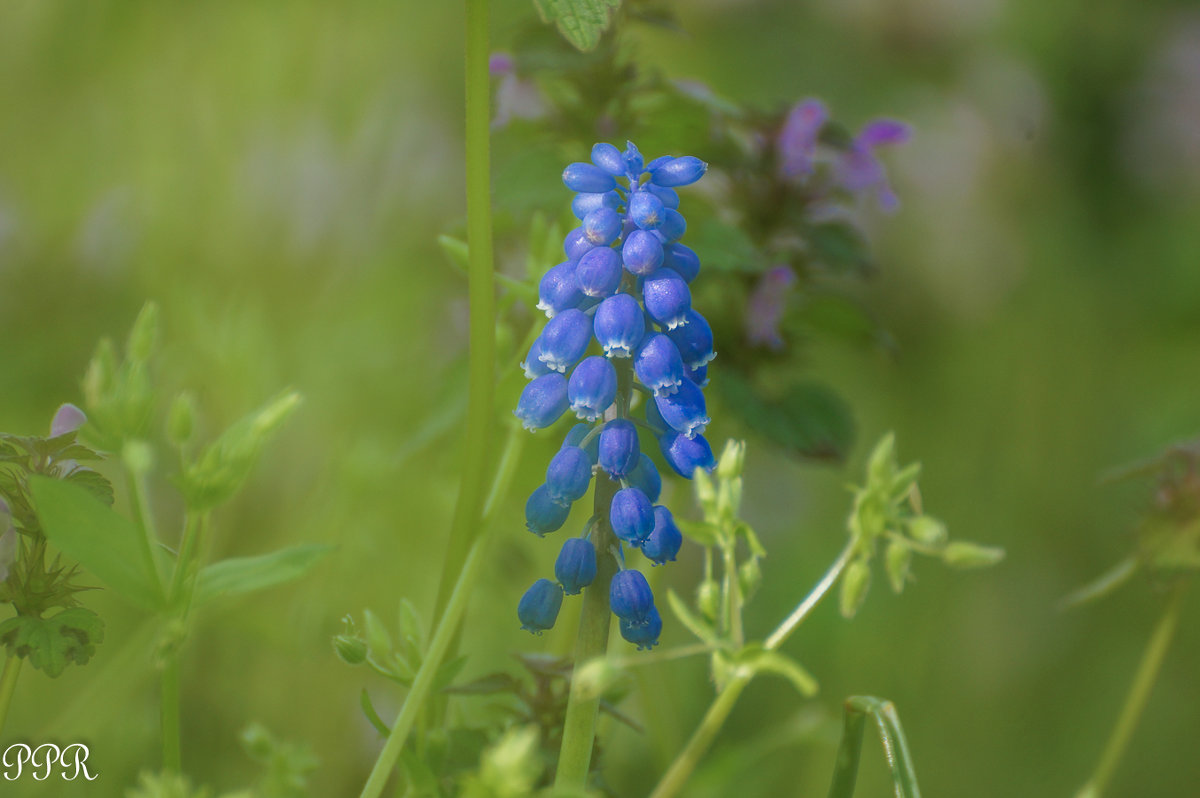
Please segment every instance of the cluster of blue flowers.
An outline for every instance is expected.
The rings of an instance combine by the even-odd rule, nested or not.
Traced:
[[[709,421],[702,389],[707,383],[707,365],[714,356],[712,330],[702,315],[692,309],[689,285],[699,272],[699,258],[679,241],[686,229],[675,188],[697,182],[708,166],[695,157],[662,157],[646,163],[632,142],[623,152],[611,144],[595,144],[591,163],[573,163],[563,172],[563,182],[576,193],[571,209],[582,223],[564,238],[565,261],[549,269],[540,282],[538,306],[550,318],[523,365],[528,382],[515,412],[529,430],[549,427],[569,410],[579,419],[548,466],[545,483],[534,490],[526,505],[527,527],[539,537],[563,527],[573,502],[586,495],[595,470],[621,484],[612,500],[608,522],[620,543],[615,553],[622,567],[610,584],[610,604],[625,639],[643,649],[657,644],[662,622],[643,574],[624,565],[624,546],[639,549],[655,565],[674,560],[683,540],[668,508],[655,505],[663,486],[656,465],[640,447],[639,426],[656,439],[665,463],[687,479],[699,468],[714,468],[713,452],[702,434]],[[592,540],[594,517],[579,536],[565,541],[555,566],[556,581],[540,578],[521,598],[517,611],[524,629],[537,633],[554,625],[565,594],[577,594],[597,577],[597,552]],[[615,361],[631,361],[634,386],[645,396],[644,418],[632,418],[630,386],[622,392]]]

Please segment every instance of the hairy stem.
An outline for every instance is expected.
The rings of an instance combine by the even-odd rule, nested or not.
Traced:
[[[14,655],[9,655],[6,660],[3,672],[0,676],[0,734],[2,734],[16,686],[21,666],[21,658]]]
[[[1077,798],[1099,798],[1105,791],[1145,708],[1161,667],[1171,643],[1178,623],[1186,583],[1180,579],[1171,587],[1164,610],[1155,627],[1146,648],[1120,715],[1093,774],[1089,780],[1077,794]]]
[[[611,622],[609,591],[611,581],[617,570],[617,562],[610,552],[618,545],[610,520],[612,500],[620,485],[601,471],[597,473],[594,495],[594,512],[595,524],[592,535],[598,558],[597,576],[584,592],[574,659],[576,667],[606,654]],[[565,796],[584,794],[590,768],[600,697],[583,696],[573,682],[569,697],[555,782],[555,794]],[[617,401],[604,417],[606,421],[621,416],[627,416],[633,385],[632,364],[626,361],[615,361],[618,383]]]
[[[443,616],[468,552],[479,533],[490,447],[495,376],[495,310],[490,183],[490,86],[488,68],[489,49],[488,40],[489,10],[487,0],[466,0],[465,138],[466,194],[468,241],[469,347],[467,415],[465,429],[465,460],[435,607],[435,617]]]

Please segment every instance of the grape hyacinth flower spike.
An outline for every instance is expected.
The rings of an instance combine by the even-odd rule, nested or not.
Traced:
[[[538,634],[554,625],[564,596],[594,589],[606,592],[623,638],[643,650],[656,645],[663,622],[643,574],[624,559],[638,548],[652,566],[675,560],[683,538],[669,510],[659,504],[663,466],[689,479],[698,468],[715,468],[712,450],[702,434],[709,421],[703,390],[714,353],[712,329],[692,303],[691,285],[702,272],[699,255],[680,241],[688,231],[678,191],[702,178],[708,166],[694,156],[664,156],[647,162],[632,142],[622,149],[605,142],[593,146],[590,161],[570,164],[563,172],[563,183],[575,193],[570,209],[581,224],[563,239],[564,262],[549,266],[539,283],[537,308],[549,317],[522,364],[528,382],[515,411],[525,427],[533,431],[553,426],[564,416],[578,417],[548,465],[544,483],[533,491],[526,504],[527,528],[540,537],[566,526],[574,504],[596,485],[592,514],[579,534],[564,541],[554,567],[554,580],[539,578],[520,600],[517,614],[523,628]]]

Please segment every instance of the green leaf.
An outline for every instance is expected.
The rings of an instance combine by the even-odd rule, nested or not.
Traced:
[[[6,646],[10,656],[25,657],[35,667],[53,678],[59,676],[70,663],[86,664],[94,653],[96,645],[104,638],[104,624],[97,614],[83,607],[73,607],[64,610],[49,618],[19,615],[0,624],[0,642]]]
[[[715,546],[718,540],[717,531],[713,525],[706,522],[698,522],[676,517],[675,521],[682,534],[702,546]],[[704,473],[698,470],[697,475]]]
[[[776,651],[762,651],[751,656],[748,664],[757,672],[771,674],[783,677],[789,681],[801,695],[807,698],[814,696],[818,691],[818,684],[814,677],[805,669],[791,658]]]
[[[612,14],[620,6],[620,0],[534,0],[534,4],[543,21],[554,23],[566,40],[579,50],[585,52],[594,49],[599,42],[600,36],[610,27]]]
[[[334,547],[328,544],[301,544],[263,555],[227,559],[204,567],[198,574],[194,598],[196,604],[202,604],[218,596],[242,594],[274,586],[298,578],[306,573]]]
[[[759,394],[747,380],[731,370],[726,370],[714,384],[719,387],[725,408],[735,408],[753,430],[791,453],[811,459],[841,461],[845,456],[854,438],[854,424],[849,406],[838,394],[818,383],[802,382],[789,386],[781,396],[768,398]]]
[[[65,481],[81,486],[107,506],[111,507],[114,501],[114,493],[112,484],[105,476],[96,471],[86,468],[77,468],[68,473],[64,478]]]
[[[668,589],[668,601],[672,610],[681,623],[698,638],[706,644],[714,647],[720,644],[712,626],[693,612],[674,591]]]
[[[814,259],[834,272],[843,273],[847,272],[862,275],[870,273],[873,268],[868,245],[861,233],[850,224],[838,221],[813,226],[808,232],[807,239]]]
[[[847,699],[844,706],[844,724],[842,740],[837,755],[833,779],[828,798],[852,798],[856,782],[865,722],[869,715],[876,723],[887,759],[896,798],[920,798],[920,793],[911,756],[903,730],[893,704],[887,700],[869,696],[854,696]]]
[[[120,516],[82,486],[35,475],[30,478],[30,486],[46,537],[68,557],[76,561],[116,593],[143,608],[153,611],[161,609],[165,602],[157,571],[148,554],[141,531],[136,525]]]
[[[453,267],[462,274],[467,274],[469,262],[469,252],[467,242],[446,234],[442,234],[437,237],[437,242]]]
[[[410,659],[420,661],[425,650],[423,625],[418,612],[410,600],[405,597],[400,600],[399,614],[400,648],[404,656]]]
[[[1136,557],[1130,557],[1125,559],[1093,581],[1069,594],[1060,601],[1059,605],[1060,609],[1072,608],[1098,599],[1107,595],[1130,579],[1137,571],[1139,563]]]

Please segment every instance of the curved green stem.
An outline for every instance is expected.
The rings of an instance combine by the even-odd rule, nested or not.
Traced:
[[[465,460],[435,607],[435,617],[442,616],[448,604],[451,589],[464,565],[468,550],[478,536],[490,447],[495,377],[495,282],[493,270],[490,169],[490,99],[488,27],[489,17],[487,0],[466,0],[465,144],[468,263],[469,324],[468,403],[465,430]]]
[[[1171,587],[1165,608],[1153,631],[1135,676],[1121,713],[1092,776],[1077,794],[1077,798],[1099,798],[1104,792],[1122,756],[1143,712],[1173,638],[1179,619],[1186,582],[1179,580]]]
[[[0,734],[4,728],[21,667],[21,658],[10,654],[6,660],[3,672],[0,676]]]
[[[763,644],[767,650],[776,650],[809,615],[834,586],[849,563],[855,548],[854,542],[850,541],[846,546],[818,583],[793,611],[772,633]]]

